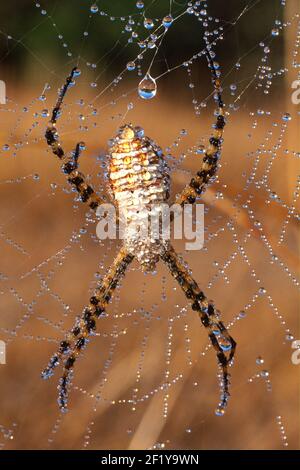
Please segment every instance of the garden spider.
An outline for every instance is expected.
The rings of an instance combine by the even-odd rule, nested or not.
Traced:
[[[163,260],[187,297],[191,302],[192,309],[197,312],[202,323],[207,330],[210,341],[216,352],[221,373],[220,377],[221,393],[220,402],[215,414],[223,415],[229,396],[229,376],[228,368],[234,356],[236,344],[219,318],[218,312],[202,291],[174,250],[169,241],[162,239],[156,240],[148,239],[138,240],[128,236],[113,263],[90,299],[89,304],[66,337],[60,344],[58,351],[51,358],[47,367],[42,373],[43,379],[53,375],[54,368],[63,360],[63,374],[60,380],[58,403],[62,411],[67,411],[68,391],[75,361],[87,342],[96,329],[97,320],[102,317],[115,289],[130,263],[136,258],[143,270],[152,271],[159,259]],[[169,170],[161,150],[153,141],[144,136],[142,128],[125,125],[120,128],[109,152],[109,178],[111,191],[114,201],[120,212],[126,213],[129,207],[133,205],[134,196],[148,208],[149,203],[156,204],[167,201],[169,197]],[[212,53],[207,49],[206,54],[212,76],[214,91],[214,98],[217,104],[216,118],[213,134],[204,155],[201,168],[187,186],[176,197],[176,202],[182,206],[188,203],[193,204],[204,191],[217,170],[221,149],[223,130],[225,125],[224,108],[221,93],[220,74],[217,63],[212,59]],[[62,170],[66,174],[68,182],[77,190],[82,200],[94,211],[104,202],[87,182],[85,177],[78,169],[78,161],[82,148],[82,143],[78,143],[70,157],[65,153],[59,140],[56,125],[65,95],[69,87],[74,84],[74,78],[81,73],[75,66],[60,91],[45,135],[46,139],[53,152],[62,162]]]

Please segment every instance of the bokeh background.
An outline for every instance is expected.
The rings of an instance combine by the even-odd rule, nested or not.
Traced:
[[[120,83],[113,82],[139,52],[136,42],[128,43],[131,32],[124,31],[130,14],[136,23],[131,27],[143,37],[145,33],[135,1],[98,1],[98,14],[90,14],[91,1],[46,1],[14,0],[0,5],[0,79],[6,82],[8,103],[0,106],[1,230],[0,303],[0,339],[7,343],[7,364],[0,366],[0,445],[7,449],[106,449],[182,448],[187,449],[272,449],[299,448],[299,366],[291,364],[291,335],[299,339],[299,303],[297,279],[299,274],[297,183],[299,148],[299,107],[291,102],[291,83],[298,78],[293,64],[297,29],[297,0],[281,1],[209,1],[209,15],[220,18],[224,38],[216,48],[224,79],[224,97],[229,113],[219,177],[202,198],[206,208],[205,248],[199,252],[184,252],[184,243],[175,242],[208,297],[215,301],[239,346],[232,372],[232,395],[227,413],[222,419],[214,415],[218,394],[216,357],[208,347],[207,335],[166,269],[159,264],[156,276],[142,276],[137,263],[132,266],[99,328],[76,368],[69,413],[62,417],[56,403],[58,371],[50,382],[41,381],[40,374],[55,348],[84,306],[93,288],[111,263],[120,243],[113,241],[99,242],[95,235],[95,222],[67,187],[58,162],[45,146],[44,130],[57,93],[71,67],[78,63],[82,73],[75,87],[69,91],[59,125],[64,146],[69,151],[82,139],[87,147],[79,163],[101,195],[105,193],[106,142],[126,120],[142,126],[172,157],[172,197],[201,165],[195,147],[207,141],[213,119],[209,73],[204,59],[197,60],[189,67],[177,67],[203,48],[203,29],[196,19],[188,14],[175,21],[161,45],[151,71],[157,77],[158,93],[149,103],[138,98],[137,85],[142,77],[135,72],[125,72]],[[169,12],[169,1],[152,2],[145,0],[145,16],[159,19]],[[187,2],[172,2],[173,17],[185,9]],[[148,69],[153,51],[141,61],[142,76]],[[261,80],[261,66],[267,66],[275,76]],[[270,47],[267,62],[262,61],[265,47]],[[268,79],[271,83],[268,95],[263,92]],[[277,24],[278,36],[270,34]]]

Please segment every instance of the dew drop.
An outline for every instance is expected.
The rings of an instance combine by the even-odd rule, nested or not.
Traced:
[[[243,310],[242,309],[239,313],[238,317],[241,319],[241,318],[245,318],[246,316],[246,312]]]
[[[163,22],[162,20],[164,26],[166,27],[164,28],[169,28],[173,22],[173,17],[171,15],[167,15],[163,18]]]
[[[271,200],[272,199],[275,200],[273,199],[278,199],[278,195],[274,192],[271,192],[269,196]]]
[[[276,37],[277,36],[279,35],[279,29],[277,28],[273,28],[271,32],[271,35]]]
[[[156,45],[155,42],[151,41],[149,41],[147,45],[147,46],[149,49],[153,49]]]
[[[269,372],[267,370],[263,370],[263,372],[262,370],[260,374],[261,376],[261,377],[265,378],[269,377]]]
[[[91,13],[95,14],[96,13],[98,12],[98,6],[95,4],[93,4],[90,8]]]
[[[144,27],[149,30],[150,28],[151,30],[154,26],[154,23],[152,19],[148,18],[145,18],[144,23]]]
[[[139,0],[136,2],[136,6],[139,10],[140,9],[144,8],[144,2]]]
[[[285,337],[286,340],[289,341],[293,341],[294,340],[294,336],[290,334],[287,334]]]
[[[126,67],[128,71],[133,71],[135,68],[135,63],[132,61],[131,61],[127,63]]]
[[[77,77],[81,75],[81,70],[78,68],[77,67],[74,71],[74,77]]]
[[[290,121],[292,118],[290,114],[288,113],[284,113],[282,117],[282,120],[286,122]]]
[[[141,138],[144,137],[144,129],[142,127],[138,126],[137,125],[134,129],[135,133],[137,136],[137,137]]]
[[[138,92],[140,97],[147,100],[152,98],[156,95],[157,89],[156,81],[153,79],[149,73],[147,73],[145,77],[141,80],[138,86]]]
[[[4,151],[8,151],[10,148],[11,147],[7,144],[4,144],[2,148]]]
[[[225,338],[225,337],[222,336],[218,338],[218,343],[220,347],[223,351],[227,351],[231,350],[232,346],[230,341]]]
[[[224,408],[220,407],[218,407],[215,411],[216,416],[222,416],[226,413],[225,412]]]

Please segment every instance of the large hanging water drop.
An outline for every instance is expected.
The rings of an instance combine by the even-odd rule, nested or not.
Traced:
[[[156,95],[157,91],[157,87],[156,82],[151,76],[148,72],[143,79],[140,82],[138,86],[138,92],[140,97],[147,100],[152,98]]]

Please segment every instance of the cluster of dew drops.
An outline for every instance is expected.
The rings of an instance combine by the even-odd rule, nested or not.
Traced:
[[[125,31],[131,33],[131,37],[127,40],[132,43],[134,39],[138,40],[138,46],[142,51],[135,60],[131,60],[127,63],[126,68],[129,72],[136,70],[136,62],[143,59],[143,52],[148,49],[154,49],[157,51],[159,46],[157,44],[158,40],[161,39],[171,26],[175,20],[170,12],[161,19],[146,18],[144,11],[144,2],[140,0],[136,2],[136,6],[143,16],[143,25],[146,30],[150,32],[150,36],[144,40],[139,40],[138,39],[138,33],[132,29],[135,24],[134,20],[130,15],[128,22],[125,27]],[[157,93],[157,86],[156,79],[152,77],[150,71],[153,60],[148,70],[138,85],[138,93],[141,98],[145,100],[149,100],[155,97]],[[207,10],[203,7],[200,12],[196,9],[205,2],[202,0],[201,1],[189,2],[185,13],[205,16],[207,15]],[[89,8],[92,14],[100,13],[100,15],[105,16],[105,12],[99,10],[98,4],[94,4]],[[125,17],[121,17],[120,20],[125,21]],[[114,21],[114,17],[109,18]],[[140,69],[139,71],[138,75],[141,75]]]

